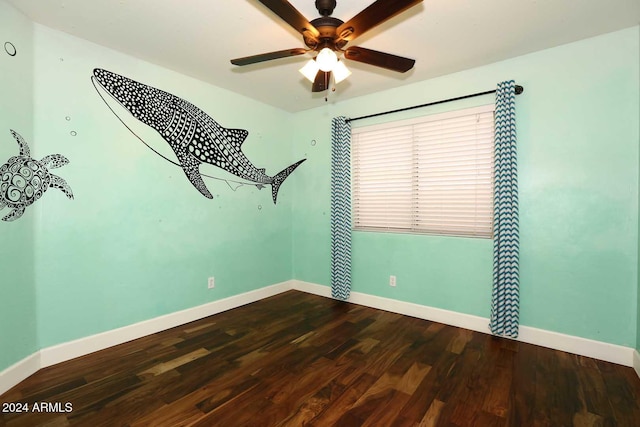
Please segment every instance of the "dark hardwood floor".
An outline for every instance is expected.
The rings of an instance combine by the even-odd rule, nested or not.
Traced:
[[[271,298],[41,370],[0,397],[0,403],[17,402],[29,404],[29,414],[0,414],[0,425],[13,426],[247,426],[520,426],[640,426],[640,380],[630,368],[426,321],[294,291],[290,291]],[[33,412],[35,408],[57,410],[57,413]]]

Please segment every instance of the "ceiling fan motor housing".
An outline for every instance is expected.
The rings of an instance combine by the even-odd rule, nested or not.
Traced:
[[[305,37],[305,42],[310,49],[318,50],[324,47],[329,47],[335,50],[336,46],[336,31],[339,26],[343,24],[343,20],[327,16],[317,18],[311,21],[311,23],[319,32],[319,43],[316,41],[309,40]]]

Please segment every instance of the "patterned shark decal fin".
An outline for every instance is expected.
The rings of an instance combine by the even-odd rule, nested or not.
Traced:
[[[211,200],[213,197],[211,193],[210,193],[205,184],[199,171],[199,163],[193,162],[185,162],[182,164],[182,168],[185,174],[194,187],[203,195]]]
[[[247,137],[248,135],[248,131],[241,129],[226,129],[227,138],[232,144],[235,148],[239,149]]]

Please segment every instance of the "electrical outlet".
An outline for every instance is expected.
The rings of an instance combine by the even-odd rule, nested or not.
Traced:
[[[389,285],[393,287],[396,287],[396,276],[392,275],[389,278]]]
[[[215,281],[214,277],[209,277],[208,280],[208,288],[211,289],[215,287]]]

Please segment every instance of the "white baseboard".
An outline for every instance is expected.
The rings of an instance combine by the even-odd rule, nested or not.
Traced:
[[[145,321],[42,349],[10,367],[0,373],[0,395],[40,369],[55,364],[197,320],[251,303],[293,289],[325,297],[331,297],[331,292],[328,286],[296,280],[284,282],[151,319]],[[558,333],[526,326],[521,326],[518,340],[524,342],[633,367],[640,377],[640,355],[637,350],[626,347]],[[487,318],[361,293],[352,292],[348,302],[485,333],[489,333]]]
[[[248,304],[286,291],[291,289],[291,282],[287,281],[248,292],[165,315],[123,327],[46,348],[41,350],[41,367],[46,367],[126,342],[165,330]]]
[[[134,324],[49,347],[44,348],[1,372],[0,373],[0,395],[42,368],[66,361],[113,346],[181,325],[254,302],[292,289],[291,281],[284,282],[180,311],[161,316]]]
[[[446,324],[485,333],[489,332],[487,319],[480,317],[427,306],[382,297],[356,292],[351,292],[348,302],[369,307],[409,316]],[[331,297],[331,292],[330,287],[302,281],[293,280],[293,289],[315,294],[320,296]]]
[[[41,368],[40,361],[40,352],[36,352],[0,372],[0,395],[1,395],[16,385],[36,372]]]
[[[633,355],[634,349],[629,347],[598,341],[536,328],[527,326],[520,326],[520,331],[518,340],[536,345],[579,355],[593,358],[630,367],[633,366]]]
[[[523,342],[594,358],[630,367],[634,365],[634,349],[627,347],[554,332],[521,325],[518,340]],[[426,306],[372,295],[355,292],[351,292],[349,302],[370,307],[454,326],[485,333],[489,333],[489,319],[482,317]],[[297,280],[292,280],[293,289],[327,297],[331,296],[330,287]],[[640,359],[636,364],[640,366]],[[640,372],[640,367],[635,370]]]

